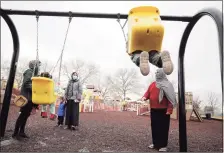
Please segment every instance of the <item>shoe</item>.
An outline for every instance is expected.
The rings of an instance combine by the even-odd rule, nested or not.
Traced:
[[[63,129],[70,129],[72,128],[68,126]]]
[[[21,137],[17,134],[13,134],[12,137],[13,139],[17,140],[21,140]]]
[[[147,147],[150,149],[154,149],[154,144],[152,144]]]
[[[19,133],[19,136],[23,138],[29,138],[29,136],[28,136],[24,133]]]
[[[150,71],[149,62],[149,56],[148,52],[144,51],[142,53],[141,51],[140,58],[140,66],[139,64],[140,70],[143,76],[147,76],[148,75]]]
[[[170,75],[173,71],[173,65],[170,55],[171,54],[167,51],[162,51],[161,53],[161,57],[163,69],[166,75]]]
[[[50,120],[55,120],[56,119],[56,115],[55,114],[51,114],[50,116]]]
[[[75,126],[73,126],[72,125],[71,130],[76,130]]]
[[[47,118],[48,117],[47,112],[41,112],[41,117],[43,118]]]
[[[165,146],[164,148],[160,148],[159,151],[160,152],[167,152],[167,148]]]

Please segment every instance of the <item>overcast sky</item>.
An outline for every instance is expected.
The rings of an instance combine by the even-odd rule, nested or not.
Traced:
[[[104,73],[113,73],[118,68],[136,68],[125,51],[125,42],[119,25],[115,19],[101,19],[79,18],[73,18],[67,40],[64,56],[64,60],[79,58],[87,61],[94,62],[99,65]],[[210,17],[204,17],[196,25],[191,34],[186,48],[185,61],[185,72],[186,91],[193,91],[195,95],[199,95],[205,102],[207,99],[207,92],[212,91],[219,95],[219,102],[221,108],[221,80],[218,49],[218,42],[216,26]],[[145,5],[150,5],[158,7],[162,15],[191,16],[195,14],[200,10],[204,8],[211,7],[222,10],[222,1],[200,1],[196,2],[190,1],[175,2],[151,1],[129,1],[93,2],[51,1],[30,1],[18,2],[14,1],[2,2],[0,7],[10,9],[42,10],[57,11],[90,12],[109,13],[122,13],[127,14],[133,7]],[[40,17],[39,32],[39,52],[40,59],[56,63],[61,51],[66,29],[68,24],[68,18],[64,17]],[[36,20],[35,16],[11,16],[17,28],[20,40],[20,54],[19,58],[35,59],[36,51]],[[165,34],[162,48],[170,51],[175,67],[174,71],[170,77],[173,80],[177,80],[177,65],[179,45],[182,35],[187,23],[177,22],[168,22],[163,22],[165,29]],[[13,49],[11,34],[5,22],[1,19],[1,58],[10,59]],[[142,77],[143,82],[148,78]],[[121,20],[122,23],[126,20]],[[153,66],[153,71],[155,70]]]

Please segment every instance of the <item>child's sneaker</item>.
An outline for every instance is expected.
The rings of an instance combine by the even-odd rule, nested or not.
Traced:
[[[150,149],[154,149],[154,145],[152,144],[147,147]]]
[[[161,54],[161,58],[164,72],[166,73],[164,74],[170,75],[173,71],[173,64],[171,60],[170,53],[167,51],[162,51]]]
[[[160,148],[159,151],[160,152],[167,152],[167,148],[165,146],[164,148]]]
[[[147,76],[149,74],[150,70],[148,69],[150,69],[149,64],[149,56],[148,52],[144,51],[142,53],[141,51],[140,58],[140,64],[139,68],[140,66],[140,70],[142,74],[142,75]]]

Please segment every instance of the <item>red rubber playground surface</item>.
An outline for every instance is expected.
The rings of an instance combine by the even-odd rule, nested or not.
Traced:
[[[41,118],[39,113],[30,117],[27,124],[27,133],[30,137],[30,139],[21,141],[22,142],[14,141],[10,144],[5,146],[1,146],[1,151],[6,152],[38,152],[36,151],[45,152],[63,152],[67,151],[78,152],[121,152],[125,151],[132,152],[155,152],[155,150],[151,150],[147,148],[151,141],[150,121],[149,116],[137,116],[135,112],[110,112],[100,111],[102,112],[86,113],[80,113],[80,126],[79,131],[75,131],[65,130],[62,128],[55,127],[57,121],[52,121],[48,119]],[[204,120],[204,122],[190,121],[187,122],[188,138],[188,151],[195,152],[201,151],[208,152],[216,151],[214,152],[223,152],[223,144],[222,121]],[[169,151],[179,151],[178,140],[179,135],[178,130],[178,122],[175,120],[171,120],[169,143],[168,147]],[[15,121],[18,115],[18,108],[12,105],[11,104],[6,132],[5,140],[9,140],[12,134]]]

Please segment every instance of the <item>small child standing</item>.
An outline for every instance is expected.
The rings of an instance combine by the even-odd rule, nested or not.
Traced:
[[[58,114],[57,112],[58,118],[58,122],[57,126],[59,126],[59,127],[63,125],[64,121],[65,109],[66,105],[65,98],[64,97],[60,97],[60,103],[58,109]]]

